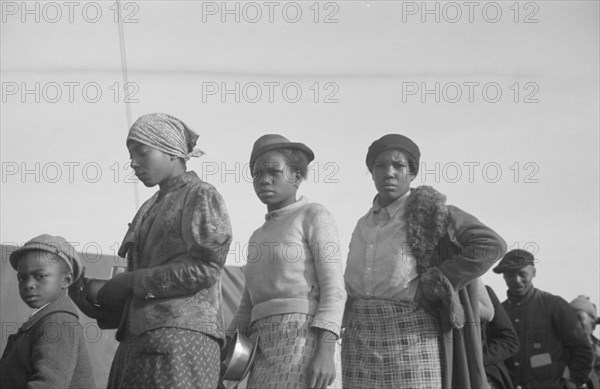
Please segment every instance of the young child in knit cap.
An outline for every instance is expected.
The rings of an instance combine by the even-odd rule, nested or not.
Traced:
[[[590,374],[588,384],[587,382],[588,389],[600,389],[600,340],[593,335],[596,324],[600,324],[600,318],[598,318],[596,305],[591,302],[589,297],[581,295],[570,302],[571,307],[574,309],[578,319],[592,347],[593,356],[592,371]]]
[[[69,286],[81,276],[82,268],[79,253],[61,236],[41,235],[30,240],[22,247],[11,253],[9,260],[17,275],[20,296],[29,307],[36,310],[22,326],[16,334],[10,335],[0,362],[0,388],[95,388],[91,365],[76,307],[66,293]]]

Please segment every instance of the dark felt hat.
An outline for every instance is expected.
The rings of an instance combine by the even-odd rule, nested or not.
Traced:
[[[493,269],[494,272],[500,274],[510,270],[517,270],[525,267],[529,265],[535,266],[535,260],[533,254],[525,250],[519,249],[508,251],[498,265]]]
[[[309,164],[314,158],[314,153],[309,147],[302,143],[292,142],[281,135],[277,134],[268,134],[262,136],[255,141],[251,154],[250,161],[250,167],[252,167],[256,159],[261,155],[269,151],[284,149],[294,149],[299,150],[306,154]]]
[[[9,257],[10,265],[16,270],[18,266],[18,261],[25,252],[32,251],[43,251],[53,253],[66,262],[73,275],[73,283],[82,275],[82,260],[80,255],[70,243],[66,241],[66,239],[60,236],[55,236],[44,234],[31,239],[20,248],[12,252]]]
[[[418,172],[420,160],[420,151],[417,145],[408,137],[398,134],[388,134],[373,142],[369,147],[366,158],[366,164],[370,172],[372,172],[374,163],[378,155],[382,152],[387,150],[396,149],[400,150],[405,153],[411,165],[411,171],[416,175]]]

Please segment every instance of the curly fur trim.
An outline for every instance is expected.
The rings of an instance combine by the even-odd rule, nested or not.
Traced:
[[[465,322],[465,313],[458,294],[451,284],[447,277],[436,267],[431,267],[421,275],[421,285],[424,297],[430,302],[439,302],[448,309],[450,325],[458,329],[463,327]]]
[[[437,256],[437,246],[441,239],[446,235],[449,222],[449,213],[446,203],[446,196],[429,186],[421,186],[413,190],[408,200],[406,215],[408,227],[407,236],[413,255],[417,262],[417,271],[421,278],[420,285],[428,306],[443,305],[448,311],[450,323],[456,328],[464,327],[465,315],[458,294],[448,279],[436,266],[439,262]]]
[[[421,275],[435,263],[434,259],[436,256],[436,247],[441,238],[445,235],[449,221],[449,213],[446,204],[446,196],[429,186],[421,186],[412,190],[407,203],[407,209],[406,214],[408,229],[407,236],[413,255],[417,261],[417,272]]]

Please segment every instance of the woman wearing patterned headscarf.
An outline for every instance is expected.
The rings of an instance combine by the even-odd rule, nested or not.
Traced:
[[[79,300],[89,314],[97,318],[101,328],[115,328],[118,323],[117,339],[120,343],[113,361],[107,388],[182,388],[217,387],[220,364],[220,348],[223,338],[223,325],[220,307],[220,275],[232,238],[230,222],[223,199],[213,186],[200,180],[194,171],[186,171],[186,160],[202,153],[194,148],[198,136],[180,120],[165,114],[155,113],[140,117],[131,128],[126,141],[135,175],[148,187],[159,186],[159,191],[143,204],[131,223],[118,254],[128,260],[128,272],[113,277],[98,293],[99,308],[90,307],[88,302]],[[114,311],[116,307],[122,307],[119,323],[110,322],[103,312]]]
[[[501,237],[474,217],[455,207],[447,205],[445,196],[428,186],[409,188],[419,169],[420,150],[415,143],[404,135],[390,134],[375,141],[369,148],[366,160],[378,193],[369,212],[359,220],[352,236],[345,275],[348,298],[345,315],[345,330],[342,343],[343,388],[487,388],[483,366],[480,327],[479,284],[476,280],[504,255],[507,246]]]

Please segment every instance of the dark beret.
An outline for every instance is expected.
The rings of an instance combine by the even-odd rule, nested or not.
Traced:
[[[535,260],[533,254],[525,250],[519,249],[508,251],[497,266],[492,270],[496,273],[500,274],[510,270],[517,270],[525,267],[529,265],[535,265]]]
[[[370,172],[372,172],[374,163],[377,156],[384,151],[393,149],[397,149],[405,153],[411,166],[411,172],[416,175],[418,173],[420,158],[420,151],[417,145],[408,137],[398,134],[389,134],[382,137],[371,144],[368,150],[366,160],[366,164]]]

